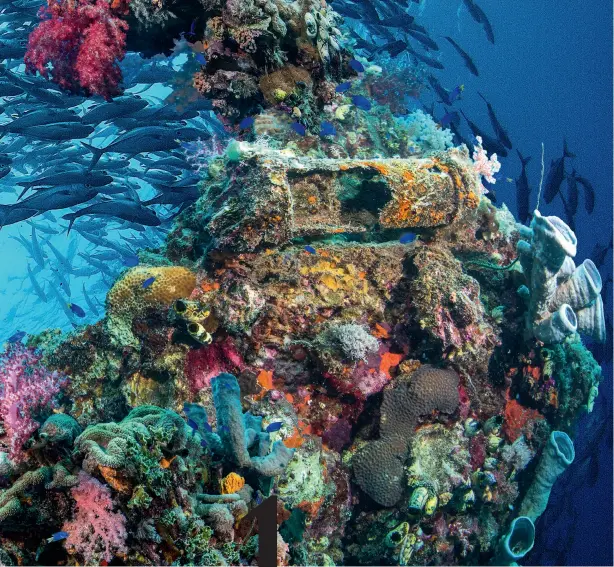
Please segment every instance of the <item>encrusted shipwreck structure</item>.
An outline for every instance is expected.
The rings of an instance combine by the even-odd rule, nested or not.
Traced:
[[[592,410],[602,372],[577,333],[604,339],[600,277],[589,260],[575,267],[575,235],[560,219],[535,214],[530,228],[518,226],[505,206],[496,209],[484,195],[480,174],[466,147],[450,147],[449,138],[436,129],[411,139],[407,124],[380,106],[358,108],[336,84],[351,75],[364,98],[369,78],[353,72],[331,8],[320,2],[237,2],[205,3],[213,15],[202,32],[207,60],[195,79],[231,128],[238,119],[266,107],[250,127],[202,169],[201,197],[178,216],[163,249],[139,251],[141,265],[125,270],[109,292],[104,320],[66,335],[52,331],[30,338],[27,349],[10,346],[2,361],[4,431],[0,464],[0,561],[5,564],[72,564],[243,565],[259,563],[258,540],[251,512],[269,496],[277,496],[277,561],[279,565],[478,564],[517,562],[532,548],[536,521],[545,508],[554,481],[573,461],[573,427],[579,413]],[[34,406],[26,367],[31,360],[54,388]],[[308,130],[323,119],[335,121],[336,142]],[[40,544],[58,530],[68,533],[65,543]],[[300,116],[307,130],[291,130],[288,123]]]
[[[357,235],[375,230],[400,229],[426,229],[450,224],[467,209],[477,208],[479,188],[467,154],[455,149],[422,158],[406,159],[336,159],[301,156],[290,150],[277,150],[237,141],[229,146],[224,162],[210,166],[211,176],[203,185],[203,194],[196,206],[201,215],[184,217],[175,229],[178,239],[171,237],[167,250],[171,258],[191,257],[195,260],[204,256],[205,251],[234,252],[254,252],[285,245],[297,238],[321,238],[338,234]]]

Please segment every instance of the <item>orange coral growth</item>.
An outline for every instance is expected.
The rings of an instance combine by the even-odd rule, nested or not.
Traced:
[[[315,501],[309,501],[305,500],[298,504],[298,508],[305,512],[312,520],[316,517],[318,512],[324,501],[324,495]]]
[[[283,440],[283,444],[288,448],[297,448],[301,446],[304,442],[303,436],[298,428],[295,428],[293,434],[289,437]]]
[[[381,175],[387,176],[391,173],[390,172],[389,168],[385,165],[377,162],[365,162],[365,165],[369,167],[378,171]]]
[[[509,441],[513,442],[520,437],[523,433],[529,437],[531,431],[525,431],[529,422],[544,419],[539,411],[523,406],[516,400],[508,398],[504,412],[504,418],[503,431]]]
[[[377,338],[383,339],[386,339],[390,337],[389,332],[381,325],[379,323],[375,323],[375,330],[371,334]]]
[[[219,289],[221,285],[217,282],[202,281],[200,285],[201,290],[205,292],[215,291]]]
[[[132,485],[129,480],[124,477],[119,471],[110,467],[99,465],[99,471],[107,483],[113,488],[119,492],[125,494],[132,494]]]
[[[160,462],[160,467],[164,469],[168,469],[172,463],[175,459],[177,455],[174,455],[170,460],[165,458],[162,458]]]
[[[402,359],[404,355],[387,352],[382,354],[379,368],[387,377],[391,377],[389,372],[390,368],[398,366]]]
[[[241,476],[236,473],[232,472],[220,481],[221,485],[221,494],[231,494],[239,491],[245,484],[245,479]]]
[[[266,390],[272,390],[274,386],[273,385],[272,376],[273,378],[273,371],[261,370],[257,377],[258,384]]]

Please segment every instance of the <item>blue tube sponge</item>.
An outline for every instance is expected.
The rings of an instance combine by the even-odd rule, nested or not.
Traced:
[[[294,450],[287,448],[281,441],[275,442],[271,447],[270,435],[261,428],[262,417],[242,412],[240,389],[236,376],[223,372],[211,381],[212,390],[217,419],[217,431],[228,457],[235,461],[239,466],[252,469],[264,476],[271,477],[281,474],[293,456]]]
[[[527,334],[547,344],[560,343],[568,336],[578,331],[600,342],[605,341],[605,315],[600,295],[602,288],[602,281],[597,268],[591,260],[586,260],[577,268],[573,260],[577,249],[577,239],[570,227],[556,216],[544,217],[536,210],[530,228],[523,227],[521,234],[531,240],[520,240],[517,245],[517,249],[521,265],[529,286],[523,289],[524,294],[528,290]]]
[[[525,516],[520,516],[513,520],[507,533],[501,540],[495,556],[491,562],[492,565],[517,565],[517,561],[521,559],[533,548],[535,537],[535,527],[533,521],[529,518]]]
[[[535,477],[526,494],[520,507],[520,515],[526,516],[534,522],[546,509],[553,484],[557,479],[574,460],[575,454],[573,443],[566,433],[559,431],[553,431],[544,449],[538,465],[535,471]]]

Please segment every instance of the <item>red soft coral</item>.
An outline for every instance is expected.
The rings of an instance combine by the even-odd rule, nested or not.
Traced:
[[[72,92],[84,92],[89,95],[100,95],[107,99],[121,92],[118,86],[122,77],[117,61],[123,59],[126,47],[126,32],[129,25],[117,16],[106,0],[96,0],[95,4],[84,0],[74,2],[69,0],[62,1],[50,0],[49,7],[41,9],[40,16],[42,21],[29,36],[27,52],[24,59],[27,72],[38,73],[52,80],[63,88]]]
[[[197,394],[202,388],[209,388],[211,379],[223,372],[235,373],[242,370],[245,366],[241,356],[233,342],[229,337],[224,339],[203,347],[189,351],[185,361],[185,371],[192,393]]]
[[[513,442],[523,434],[530,440],[535,422],[545,419],[539,411],[523,406],[515,399],[509,399],[509,392],[504,414],[503,431],[509,441]]]

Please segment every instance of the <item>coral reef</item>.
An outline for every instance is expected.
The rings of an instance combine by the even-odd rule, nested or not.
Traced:
[[[340,17],[324,2],[305,0],[290,3],[277,0],[258,2],[251,0],[213,3],[203,38],[205,63],[194,77],[194,85],[199,92],[211,99],[215,111],[228,120],[236,121],[263,108],[281,104],[299,109],[303,117],[313,114],[329,100],[334,87],[327,89],[327,81],[337,81],[353,72],[342,65],[349,60],[348,51],[341,46]]]
[[[506,564],[521,560],[534,544],[535,521],[545,509],[554,482],[575,459],[572,439],[578,416],[593,410],[602,372],[579,335],[604,340],[602,282],[591,260],[575,267],[576,237],[562,220],[535,212],[530,228],[519,226],[507,209],[490,203],[482,182],[494,182],[500,163],[482,145],[453,147],[451,135],[422,110],[405,117],[404,94],[419,93],[425,77],[416,69],[379,68],[352,53],[333,8],[318,0],[219,0],[99,3],[51,3],[50,16],[33,32],[27,64],[70,90],[111,96],[119,86],[114,58],[120,57],[128,21],[127,44],[149,55],[175,48],[190,60],[179,80],[206,95],[233,140],[222,135],[187,151],[201,179],[192,204],[181,207],[161,248],[139,252],[141,264],[123,272],[108,292],[104,319],[64,335],[50,330],[28,339],[28,346],[9,345],[0,362],[0,543],[2,564],[59,564],[252,565],[265,561],[258,547],[266,536],[279,565],[437,565]],[[105,43],[99,67],[81,53],[93,40]],[[57,529],[68,533],[66,540],[48,542]],[[86,18],[99,12],[107,18],[94,24]],[[178,103],[188,90],[178,89],[172,95]],[[56,41],[66,30],[67,44]]]

